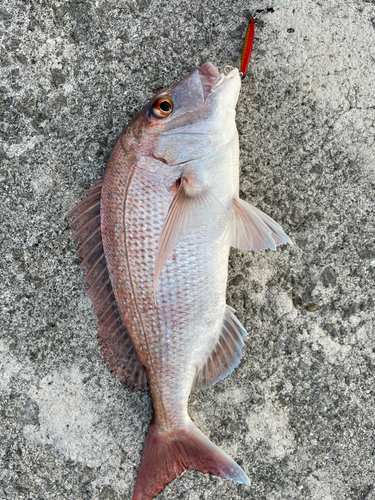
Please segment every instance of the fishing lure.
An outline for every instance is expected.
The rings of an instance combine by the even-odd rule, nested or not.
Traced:
[[[241,53],[241,62],[240,73],[245,76],[247,69],[252,49],[254,38],[255,20],[258,14],[269,13],[273,13],[277,10],[297,3],[300,3],[304,0],[297,0],[295,1],[287,2],[279,4],[273,7],[263,8],[265,9],[259,9],[255,11],[253,16],[250,20],[245,35]]]
[[[241,66],[240,71],[244,77],[245,76],[251,53],[253,44],[254,36],[254,32],[255,18],[251,18],[245,36],[242,49],[241,56]]]

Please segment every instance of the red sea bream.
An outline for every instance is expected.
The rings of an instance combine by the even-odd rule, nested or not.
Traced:
[[[256,208],[239,198],[239,149],[235,118],[235,108],[241,85],[239,71],[233,68],[228,75],[221,74],[208,62],[178,83],[159,92],[141,111],[120,136],[112,152],[103,177],[88,190],[86,198],[69,213],[76,216],[71,225],[76,231],[73,238],[81,243],[77,253],[83,258],[82,264],[99,321],[99,338],[104,359],[114,374],[127,385],[137,390],[150,389],[154,412],[146,440],[133,495],[133,500],[150,500],[186,469],[194,469],[249,485],[249,481],[244,471],[226,454],[199,431],[186,413],[190,391],[208,388],[231,373],[239,363],[245,330],[225,301],[229,246],[249,250],[268,249],[291,242],[279,225]]]

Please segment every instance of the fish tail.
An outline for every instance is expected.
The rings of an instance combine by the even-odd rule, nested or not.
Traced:
[[[168,431],[164,431],[158,426],[153,417],[146,439],[133,496],[133,500],[153,500],[162,490],[185,470],[190,469],[212,474],[246,485],[250,485],[249,479],[243,470],[223,451],[206,437],[193,423],[190,419],[186,426]]]

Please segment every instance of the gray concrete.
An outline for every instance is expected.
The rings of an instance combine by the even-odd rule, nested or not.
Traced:
[[[375,0],[312,0],[294,3],[259,18],[249,73],[244,82],[237,110],[241,145],[241,195],[280,222],[296,244],[292,247],[253,254],[237,251],[231,252],[228,299],[249,331],[241,364],[232,376],[208,391],[192,395],[189,413],[201,429],[243,466],[253,483],[250,488],[190,471],[166,488],[159,499],[288,499],[335,500],[375,498],[374,383],[374,286],[375,264],[374,236]],[[5,0],[0,9],[2,144],[0,148],[1,226],[2,257],[1,261],[0,412],[0,499],[130,499],[151,412],[149,395],[130,392],[109,374],[98,349],[96,320],[80,272],[65,213],[74,205],[91,182],[101,177],[107,158],[121,129],[156,90],[178,79],[208,59],[223,70],[225,64],[237,65],[246,22],[252,9],[268,6],[268,2],[159,0],[55,1]]]

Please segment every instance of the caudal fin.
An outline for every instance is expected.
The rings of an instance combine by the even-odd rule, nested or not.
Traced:
[[[213,443],[190,421],[186,427],[166,432],[159,429],[153,418],[146,439],[133,496],[133,500],[152,500],[170,483],[186,469],[190,469],[212,474],[243,484],[250,485],[249,479],[245,473],[229,456]]]

